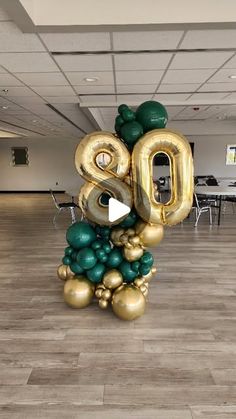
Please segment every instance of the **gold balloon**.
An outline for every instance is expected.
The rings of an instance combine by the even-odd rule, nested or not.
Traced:
[[[140,286],[143,285],[145,281],[146,280],[142,277],[141,277],[139,278],[138,278],[134,280],[134,284],[138,287],[142,287]]]
[[[89,305],[92,300],[94,293],[94,285],[85,277],[81,275],[80,277],[79,275],[67,280],[64,287],[64,298],[66,303],[70,306],[74,308],[83,308]]]
[[[64,281],[65,281],[70,278],[74,276],[74,273],[71,271],[69,266],[67,265],[63,265],[63,264],[58,267],[57,272],[58,278]]]
[[[133,235],[135,236],[129,238],[129,243],[130,243],[135,246],[139,245],[140,243],[140,237],[136,235]]]
[[[111,298],[112,294],[110,290],[108,289],[104,290],[102,293],[102,297],[101,295],[102,299],[107,300],[109,300]]]
[[[130,262],[138,260],[143,255],[143,251],[142,247],[138,246],[130,248],[124,247],[123,254],[124,252],[124,257]]]
[[[120,272],[116,269],[112,269],[105,273],[105,274],[103,278],[103,283],[107,289],[115,289],[119,287],[122,283],[123,282],[123,278]]]
[[[125,233],[125,230],[122,228],[119,227],[115,228],[114,228],[111,233],[111,240],[116,246],[120,246],[121,248],[122,244],[120,241],[120,237]]]
[[[193,191],[193,165],[191,149],[189,144],[185,137],[178,133],[165,129],[156,129],[146,133],[135,145],[132,154],[132,169],[134,184],[134,204],[138,213],[147,223],[175,225],[183,220],[189,213],[192,207]],[[156,201],[154,192],[152,177],[152,169],[153,159],[156,154],[161,152],[164,153],[170,158],[171,182],[171,199],[165,204]]]
[[[164,234],[164,230],[163,225],[159,224],[148,224],[141,220],[139,220],[136,224],[135,226],[136,232],[139,236],[140,239],[143,246],[151,247],[156,245],[160,243],[160,242],[163,238]]]
[[[114,312],[120,319],[125,320],[133,320],[139,317],[144,313],[145,309],[146,302],[145,298],[143,294],[139,289],[132,285],[124,285],[123,287],[116,290],[113,295],[112,300],[112,307]]]
[[[103,289],[102,288],[98,288],[97,290],[96,288],[95,295],[97,298],[101,298],[103,291]]]
[[[132,207],[132,196],[131,189],[123,180],[129,171],[130,165],[130,155],[126,147],[119,138],[115,137],[112,133],[102,131],[95,132],[85,136],[78,145],[75,156],[75,163],[78,173],[88,182],[80,189],[79,200],[79,205],[85,217],[94,222],[101,225],[108,225],[115,224],[115,222],[111,223],[108,216],[108,206],[101,205],[100,197],[103,192],[108,192],[116,199],[122,202],[127,206]],[[103,153],[110,157],[110,161],[105,167],[101,167],[97,161],[97,157]],[[120,223],[120,218],[116,223]]]
[[[100,300],[99,298],[99,307],[102,309],[106,309],[108,306],[108,301],[103,299],[102,297]]]

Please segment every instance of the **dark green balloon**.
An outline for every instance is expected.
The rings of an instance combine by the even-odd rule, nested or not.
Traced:
[[[112,249],[111,250],[111,246],[109,242],[105,242],[102,247],[105,252],[105,253],[109,254],[110,253]]]
[[[153,265],[154,261],[153,255],[150,252],[146,251],[140,259],[140,261],[141,263],[149,266],[150,268]]]
[[[131,263],[132,270],[136,272],[138,272],[139,271],[140,263],[139,261],[135,261]]]
[[[65,250],[65,256],[70,256],[71,257],[74,251],[74,249],[73,248],[69,246],[70,247],[66,247]]]
[[[94,241],[91,245],[92,249],[96,250],[101,248],[103,243],[102,240],[98,240]]]
[[[141,265],[139,269],[139,273],[142,275],[147,275],[150,271],[151,269],[152,268],[146,265],[142,264]]]
[[[126,110],[129,109],[128,105],[124,104],[120,104],[122,105],[119,105],[118,109],[118,113],[120,114]]]
[[[128,261],[124,261],[119,265],[119,269],[122,275],[125,282],[132,282],[137,276],[137,272],[134,271],[131,266],[131,262],[130,264]]]
[[[71,258],[74,262],[75,261],[77,260],[77,256],[78,252],[77,251],[73,251],[72,256],[71,254]]]
[[[127,217],[118,225],[123,228],[128,228],[133,226],[137,220],[138,217],[137,217],[136,213],[132,210],[131,210]]]
[[[94,267],[86,272],[88,278],[91,282],[96,283],[100,282],[101,281],[106,269],[104,264],[100,263],[97,263]]]
[[[96,255],[100,262],[104,263],[106,262],[108,258],[106,253],[104,249],[103,250],[102,248],[95,251]]]
[[[135,120],[135,114],[132,110],[128,108],[128,109],[123,110],[121,114],[121,115],[125,122],[130,122]]]
[[[123,119],[119,114],[116,118],[115,122],[115,126],[116,126],[118,130],[120,130],[122,125],[124,124],[124,120]]]
[[[75,261],[71,263],[70,266],[71,271],[75,273],[76,274],[82,274],[84,271],[77,262],[76,263]]]
[[[142,125],[144,132],[147,132],[151,130],[161,128],[165,128],[166,124],[168,120],[168,115],[166,110],[164,106],[160,103],[156,101],[146,101],[139,106],[136,112],[136,120]]]
[[[70,265],[72,263],[72,259],[68,256],[64,256],[62,260],[62,263],[65,265]]]
[[[110,231],[111,231],[109,227],[107,226],[104,226],[100,227],[100,233],[99,233],[101,237],[106,238],[108,238],[110,235]]]
[[[120,132],[122,140],[123,139],[126,144],[130,145],[134,145],[137,141],[143,134],[143,129],[142,125],[139,122],[135,121],[130,121],[132,122],[127,122],[124,124],[122,126]]]
[[[109,268],[114,268],[118,267],[123,260],[123,258],[122,254],[120,250],[116,248],[113,248],[109,254],[108,257],[106,264]]]
[[[96,239],[96,235],[94,230],[90,225],[86,223],[81,221],[82,222],[77,222],[73,224],[68,228],[66,236],[67,241],[69,245],[76,249],[80,249],[88,246]]]
[[[77,257],[77,261],[81,268],[85,270],[93,268],[97,262],[97,258],[93,249],[86,247],[88,248],[84,248],[79,251]]]

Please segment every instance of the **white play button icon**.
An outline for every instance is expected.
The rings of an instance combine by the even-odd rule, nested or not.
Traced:
[[[111,198],[109,199],[108,212],[108,218],[110,222],[113,222],[123,217],[128,214],[131,210],[128,206],[113,198]]]

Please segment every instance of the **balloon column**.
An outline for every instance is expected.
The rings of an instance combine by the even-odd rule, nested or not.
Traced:
[[[164,225],[173,225],[182,221],[188,214],[192,205],[193,183],[193,168],[191,150],[188,142],[181,134],[165,129],[168,117],[164,106],[154,100],[142,103],[135,112],[126,105],[119,106],[115,124],[116,134],[101,131],[86,135],[77,147],[75,158],[76,169],[86,182],[82,187],[79,196],[79,205],[86,221],[76,222],[69,227],[66,237],[69,246],[65,250],[65,254],[58,269],[58,277],[64,281],[64,299],[68,305],[75,308],[85,308],[96,296],[99,306],[104,310],[110,304],[115,314],[120,318],[126,320],[132,320],[144,314],[149,283],[156,271],[152,254],[145,248],[155,246],[163,239]],[[169,156],[171,175],[171,198],[165,205],[154,198],[159,194],[153,187],[152,172],[153,157],[160,152]],[[132,208],[128,216],[111,223],[108,214],[108,204],[110,196]],[[107,164],[101,165],[98,158],[105,154],[108,158]]]

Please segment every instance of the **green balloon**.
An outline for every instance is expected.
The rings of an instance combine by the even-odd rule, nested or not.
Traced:
[[[151,269],[152,268],[146,265],[142,264],[141,265],[139,269],[139,273],[142,275],[147,275],[150,271]]]
[[[144,132],[147,132],[151,130],[161,128],[165,128],[166,124],[168,120],[168,115],[166,110],[164,106],[160,103],[156,101],[146,101],[139,106],[136,112],[136,120],[142,125]]]
[[[137,141],[143,134],[143,128],[141,124],[139,122],[135,121],[130,121],[132,122],[127,122],[124,124],[122,126],[120,130],[121,137],[127,145],[134,145]]]
[[[111,246],[109,242],[105,242],[102,247],[106,254],[109,254],[110,253],[112,249],[111,250]]]
[[[65,265],[70,265],[72,263],[72,259],[68,256],[64,256],[62,260],[62,263]]]
[[[129,109],[124,109],[121,114],[121,115],[125,122],[130,122],[135,120],[135,114],[132,110],[128,108]]]
[[[106,269],[104,264],[100,263],[97,263],[94,267],[86,272],[88,278],[91,282],[96,283],[100,282],[101,281]]]
[[[77,257],[77,261],[81,268],[85,270],[93,268],[97,262],[97,258],[93,249],[92,249],[88,247],[81,249],[78,253]]]
[[[94,241],[91,245],[92,249],[96,250],[101,248],[103,243],[102,240],[98,240]]]
[[[118,109],[118,113],[120,114],[126,110],[129,109],[128,105],[124,104],[120,104],[122,105],[119,105]]]
[[[74,262],[75,261],[77,260],[77,256],[78,252],[77,251],[73,251],[72,256],[71,254],[71,258]]]
[[[149,266],[150,268],[153,265],[154,261],[153,255],[150,252],[146,251],[140,259],[140,261],[141,263]]]
[[[75,273],[76,274],[82,274],[84,271],[77,262],[76,263],[75,261],[71,263],[70,266],[71,271]]]
[[[136,272],[138,272],[139,271],[140,263],[139,261],[135,261],[131,263],[132,270]]]
[[[66,247],[65,250],[65,256],[70,256],[71,257],[74,251],[74,249],[73,248],[69,246],[70,247]]]
[[[88,246],[96,239],[96,235],[94,230],[90,225],[86,223],[81,221],[82,222],[77,222],[73,224],[68,228],[66,236],[67,241],[69,245],[76,249],[80,249]]]
[[[133,226],[137,220],[137,216],[135,212],[132,210],[131,210],[127,217],[118,225],[123,228],[128,228]]]
[[[108,257],[106,264],[109,268],[114,268],[118,267],[123,260],[123,258],[122,254],[120,250],[116,248],[113,248],[109,254]]]
[[[116,130],[120,131],[121,127],[124,123],[124,122],[123,118],[119,115],[116,117],[115,124]]]
[[[101,237],[108,238],[110,235],[110,231],[111,231],[109,227],[107,226],[103,226],[101,227],[100,228],[100,233],[99,233]],[[109,197],[110,199],[110,196]]]
[[[127,262],[129,261],[124,261],[119,265],[119,269],[123,277],[124,281],[128,282],[132,282],[137,276],[137,272],[134,271],[131,266],[131,263]]]
[[[107,256],[107,255],[104,249],[100,249],[96,250],[96,255],[100,262],[104,263],[106,262],[108,257]]]

